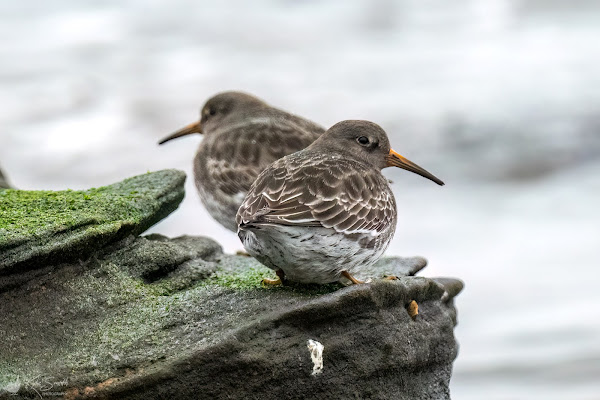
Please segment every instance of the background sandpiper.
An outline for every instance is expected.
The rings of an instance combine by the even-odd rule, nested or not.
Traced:
[[[181,129],[161,140],[159,144],[190,134],[199,133],[205,136],[200,145],[194,160],[194,169],[195,183],[201,200],[212,217],[229,230],[237,232],[236,213],[251,185],[262,170],[277,159],[305,148],[324,132],[324,128],[308,120],[273,107],[256,97],[245,93],[231,91],[218,94],[208,100],[202,109],[200,120]]]

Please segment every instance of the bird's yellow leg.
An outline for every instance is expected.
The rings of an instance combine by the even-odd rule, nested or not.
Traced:
[[[360,284],[364,283],[364,282],[357,279],[352,276],[349,272],[344,270],[344,271],[341,272],[341,275],[348,279],[354,284]]]
[[[247,257],[251,257],[252,256],[248,253],[244,251],[240,250],[238,251],[236,251],[236,255],[241,256]]]
[[[391,275],[387,276],[386,276],[382,279],[387,280],[398,280],[398,277]]]
[[[283,283],[285,275],[283,270],[279,269],[275,271],[278,277],[278,278],[274,279],[264,278],[263,279],[261,283],[266,286],[270,286],[283,285]]]

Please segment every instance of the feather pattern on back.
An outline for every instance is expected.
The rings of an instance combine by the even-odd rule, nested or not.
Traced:
[[[337,154],[328,154],[306,150],[278,160],[260,175],[250,189],[238,212],[237,221],[240,225],[277,224],[288,226],[308,226],[329,228],[346,235],[367,234],[374,238],[383,233],[393,233],[396,225],[396,205],[394,197],[386,180],[379,171],[356,160],[349,159]]]
[[[282,117],[267,115],[225,125],[206,134],[197,152],[194,164],[195,182],[202,201],[212,216],[229,230],[238,231],[235,219],[236,213],[246,193],[262,170],[276,160],[282,157],[305,148],[313,142],[325,130],[308,121],[299,125],[295,119],[287,120]],[[303,127],[311,127],[311,131]]]

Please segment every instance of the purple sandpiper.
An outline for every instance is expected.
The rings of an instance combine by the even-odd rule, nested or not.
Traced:
[[[238,234],[247,252],[269,268],[275,270],[280,279],[266,282],[275,284],[285,279],[301,283],[324,283],[337,282],[343,277],[354,283],[362,283],[351,275],[364,266],[370,266],[378,260],[389,245],[395,231],[397,219],[396,201],[387,180],[381,173],[382,168],[394,166],[413,172],[429,179],[440,185],[445,184],[429,172],[392,150],[386,133],[379,125],[366,121],[353,120],[338,122],[306,149],[284,157],[273,163],[260,174],[248,192],[237,214]]]
[[[280,158],[305,148],[321,135],[325,129],[311,121],[273,107],[256,97],[245,93],[231,91],[218,94],[208,100],[202,108],[200,120],[189,125],[173,133],[159,142],[160,145],[172,139],[200,132],[204,137],[197,151],[194,161],[194,169],[195,183],[201,200],[211,216],[222,225],[228,229],[236,232],[238,228],[235,220],[237,211],[251,185],[263,169]]]

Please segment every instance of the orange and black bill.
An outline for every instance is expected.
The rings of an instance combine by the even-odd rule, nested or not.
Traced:
[[[166,137],[159,142],[159,145],[171,140],[174,139],[187,135],[195,133],[202,133],[202,129],[201,124],[199,121],[188,125]]]
[[[441,186],[445,183],[421,167],[407,159],[393,150],[390,150],[389,154],[386,156],[387,166],[393,166],[398,167],[417,174],[431,180]]]

